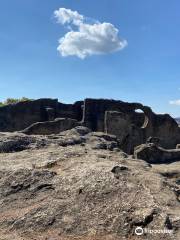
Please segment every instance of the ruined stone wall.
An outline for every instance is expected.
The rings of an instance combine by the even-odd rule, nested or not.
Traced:
[[[83,121],[86,126],[90,128],[94,131],[104,131],[104,120],[105,112],[108,111],[130,112],[131,109],[130,109],[129,105],[121,101],[110,100],[104,99],[85,99],[84,104],[84,112]]]
[[[32,124],[38,122],[51,121],[55,119],[56,118],[70,118],[79,120],[82,119],[82,110],[81,106],[83,102],[77,102],[74,104],[67,104],[59,103],[57,99],[39,99],[37,100],[20,102],[15,104],[11,104],[6,106],[0,107],[0,131],[4,132],[7,131],[11,131],[9,132],[22,130],[28,127]]]
[[[104,131],[105,128],[104,125],[105,112],[108,111],[116,111],[128,114],[130,119],[132,123],[138,126],[141,126],[142,119],[142,115],[139,114],[135,112],[136,109],[140,109],[144,111],[145,115],[149,115],[153,114],[151,109],[150,108],[138,103],[128,103],[120,101],[104,99],[85,99],[84,104],[84,113],[83,122],[94,131]]]
[[[58,103],[57,112],[57,117],[59,117],[64,118],[62,117],[68,118],[77,119],[75,120],[81,121],[83,117],[83,111],[82,107],[84,102],[82,101],[78,101],[73,104],[68,104]]]
[[[79,101],[72,104],[67,104],[59,103],[57,99],[39,99],[39,100],[20,102],[20,103],[8,105],[0,108],[0,131],[17,131],[22,130],[37,122],[53,121],[57,118],[67,118],[76,120],[79,124],[87,127],[94,131],[106,132],[110,134],[115,134],[121,141],[123,148],[126,152],[131,152],[135,146],[145,142],[150,137],[159,137],[161,145],[165,148],[175,148],[176,145],[180,143],[180,129],[176,121],[167,114],[162,115],[158,115],[152,112],[151,108],[138,103],[128,103],[120,101],[104,99],[86,99],[83,101]],[[143,113],[136,113],[137,108],[143,111]]]
[[[150,137],[156,137],[160,138],[160,144],[165,148],[175,148],[176,144],[180,143],[180,129],[176,121],[167,114],[161,115],[156,114],[148,107],[138,103],[128,103],[120,101],[99,99],[85,99],[84,104],[84,112],[83,121],[84,125],[90,128],[94,131],[105,131],[110,134],[115,134],[118,138],[122,139],[123,134],[124,136],[125,134],[124,141],[122,140],[122,148],[127,152],[131,153],[134,147],[140,144],[145,142]],[[143,114],[136,113],[136,109],[142,110],[145,113]],[[128,119],[126,125],[123,118],[123,117],[123,113]],[[111,114],[106,115],[107,112],[111,112]],[[144,117],[144,122],[141,121]],[[107,115],[109,117],[106,119]]]
[[[155,113],[151,123],[152,127],[152,132],[151,136],[155,136],[160,138],[161,147],[162,146],[166,148],[175,148],[176,144],[178,144],[180,141],[180,129],[177,123],[170,115],[166,114],[161,114],[155,115]]]
[[[106,111],[105,116],[105,131],[106,133],[116,135],[118,139],[120,147],[124,152],[131,154],[133,151],[135,147],[145,142],[144,135],[144,129],[134,124],[133,125],[129,115],[125,113],[113,111]]]
[[[6,106],[0,107],[0,131],[16,131],[21,130],[29,126],[30,124],[41,121],[44,121],[48,119],[48,112],[46,111],[46,107],[49,108],[53,108],[54,110],[54,115],[56,115],[57,101],[58,100],[48,99],[38,99],[40,100],[30,101],[20,102],[15,104],[11,104]]]

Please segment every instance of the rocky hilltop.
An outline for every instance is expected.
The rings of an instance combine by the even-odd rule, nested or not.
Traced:
[[[125,103],[121,101],[98,99],[88,99],[71,104],[63,104],[51,99],[41,99],[33,101],[28,101],[11,105],[0,107],[0,235],[0,239],[30,240],[34,239],[59,240],[66,240],[78,239],[83,240],[150,239],[154,240],[167,239],[180,239],[180,144],[180,132],[177,122],[168,115],[156,115],[150,108],[138,103]]]

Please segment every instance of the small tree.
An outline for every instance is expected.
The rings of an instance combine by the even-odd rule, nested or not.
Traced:
[[[7,98],[4,103],[4,105],[12,104],[15,103],[19,102],[19,99],[9,98]]]

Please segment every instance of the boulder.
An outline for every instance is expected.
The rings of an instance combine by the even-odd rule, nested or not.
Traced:
[[[13,136],[8,136],[0,137],[0,153],[6,153],[17,152],[22,151],[28,149],[30,144],[34,143],[35,139],[34,139],[30,137],[18,135],[16,136],[11,135]]]
[[[119,179],[121,174],[123,174],[125,172],[129,171],[128,167],[121,165],[122,166],[117,166],[113,167],[113,169],[111,171],[114,175],[115,178]]]
[[[180,149],[174,149],[168,150],[160,147],[152,143],[147,143],[149,144],[143,144],[135,148],[134,153],[134,157],[137,159],[141,159],[146,161],[151,164],[153,164],[166,163],[176,161],[180,161]]]
[[[77,120],[72,119],[68,118],[58,118],[53,121],[39,122],[33,124],[27,128],[22,131],[21,132],[25,134],[32,135],[44,135],[57,134],[61,132],[72,128],[77,126],[78,124]]]
[[[111,150],[111,151],[118,148],[118,144],[117,137],[113,135],[109,135],[104,133],[98,132],[92,132],[86,135],[86,141],[87,145],[91,147],[92,149],[101,150]]]
[[[92,131],[88,128],[83,126],[78,126],[74,128],[73,129],[67,130],[63,132],[61,132],[61,137],[62,135],[65,136],[73,136],[71,135],[80,136],[84,136]]]

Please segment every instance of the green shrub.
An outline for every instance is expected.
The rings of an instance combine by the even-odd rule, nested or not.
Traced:
[[[7,98],[4,102],[0,102],[0,107],[3,106],[10,104],[12,104],[25,101],[31,100],[33,100],[25,97],[23,97],[19,99],[11,98]]]
[[[8,98],[4,101],[4,105],[6,105],[16,103],[20,101],[19,99],[9,98]]]

